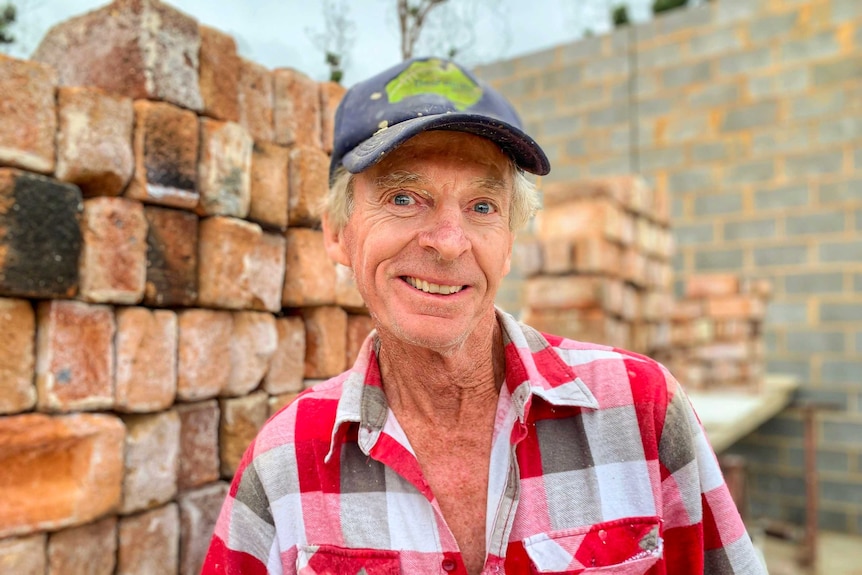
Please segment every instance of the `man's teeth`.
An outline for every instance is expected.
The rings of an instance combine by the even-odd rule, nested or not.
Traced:
[[[428,282],[420,279],[409,277],[405,277],[405,280],[412,286],[427,293],[447,295],[459,292],[464,286],[456,286],[440,285]]]

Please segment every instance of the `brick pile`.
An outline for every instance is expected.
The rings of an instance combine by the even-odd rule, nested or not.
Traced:
[[[535,240],[518,247],[520,264],[526,275],[523,320],[541,330],[581,340],[599,342],[648,354],[667,346],[670,338],[669,314],[672,304],[672,267],[670,261],[673,249],[667,198],[656,194],[638,177],[609,177],[600,179],[571,183],[554,182],[543,187],[544,207],[536,219]]]
[[[30,62],[0,56],[0,489],[0,564],[6,573],[96,574],[197,573],[228,484],[244,450],[265,420],[306,386],[344,370],[372,325],[348,271],[331,264],[323,251],[316,208],[326,190],[333,112],[344,90],[291,69],[270,70],[237,56],[235,40],[156,0],[118,0],[112,4],[51,29]]]

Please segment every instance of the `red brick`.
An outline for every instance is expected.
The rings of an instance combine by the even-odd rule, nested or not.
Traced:
[[[141,200],[150,203],[187,209],[195,209],[200,198],[197,189],[197,166],[199,142],[198,118],[194,113],[163,102],[153,102],[141,100],[134,103],[135,121],[133,148],[135,159],[135,170],[125,194],[129,198]]]
[[[334,118],[337,108],[346,92],[346,88],[335,82],[320,82],[321,133],[322,147],[326,153],[331,154],[333,147]]]
[[[80,187],[84,196],[116,196],[122,193],[131,178],[134,168],[134,156],[132,148],[132,131],[134,123],[134,107],[131,99],[105,93],[98,89],[90,88],[64,87],[58,90],[58,107],[59,129],[57,135],[57,154],[56,177],[61,180],[73,183]]]
[[[715,319],[730,319],[735,318],[759,320],[763,318],[765,311],[765,304],[761,299],[745,295],[739,296],[711,297],[706,300],[706,311],[707,315]]]
[[[249,215],[249,219],[257,222],[264,226],[284,230],[288,225],[288,181],[289,149],[277,145],[260,142],[255,144],[253,150],[251,174],[251,195]]]
[[[641,292],[629,284],[610,280],[605,280],[619,286],[617,289],[621,290],[619,295],[621,303],[620,304],[619,314],[625,321],[633,321],[641,318],[643,305]]]
[[[554,211],[563,206],[571,205],[588,200],[592,202],[607,203],[609,202],[621,206],[625,204],[629,193],[624,182],[616,178],[599,178],[571,181],[542,183],[543,209]]]
[[[755,322],[746,319],[734,318],[732,319],[722,320],[714,322],[714,334],[716,339],[721,341],[732,340],[742,340],[753,337],[756,332],[755,327]]]
[[[18,60],[0,54],[0,165],[7,165],[42,173],[51,173],[55,166],[55,134],[57,123],[56,115],[55,92],[57,85],[57,73],[53,68],[35,62]]]
[[[686,280],[685,285],[685,297],[690,298],[704,298],[716,296],[725,296],[736,295],[740,293],[740,281],[738,275],[730,273],[723,274],[717,273],[711,274],[697,274],[689,276]]]
[[[235,122],[225,122],[204,118],[200,122],[200,152],[198,164],[198,190],[200,197],[198,213],[202,215],[223,215],[243,218],[248,215],[251,194],[250,181],[253,140],[246,130]]]
[[[33,536],[0,540],[0,565],[5,573],[17,575],[45,575],[47,566],[46,559],[46,534],[41,533]]]
[[[57,68],[61,85],[100,87],[110,92],[132,97],[167,101],[192,110],[201,110],[202,104],[198,83],[198,57],[200,42],[197,21],[169,5],[155,0],[117,0],[105,7],[65,21],[50,29],[33,55],[33,59],[50,64]]]
[[[288,68],[280,68],[273,71],[274,85],[274,115],[275,141],[280,144],[317,147],[321,149],[321,102],[317,82],[299,71]]]
[[[538,276],[525,281],[525,302],[528,307],[539,309],[601,308],[605,304],[603,290],[604,282],[595,277],[577,276]]]
[[[353,365],[357,358],[360,350],[368,335],[375,327],[374,321],[370,316],[364,315],[354,315],[352,314],[348,316],[347,326],[345,367],[348,367]]]
[[[178,571],[180,529],[178,508],[174,502],[154,510],[120,519],[118,530],[118,561],[116,575],[176,575]]]
[[[267,371],[278,346],[278,335],[273,314],[261,312],[234,312],[234,324],[230,350],[231,368],[228,383],[221,391],[221,395],[227,397],[245,395],[258,387]]]
[[[119,511],[123,514],[127,514],[151,508],[169,501],[174,497],[177,491],[177,479],[179,464],[180,432],[180,419],[177,413],[173,410],[154,414],[124,416],[127,431],[125,445],[125,474],[123,484],[123,496]]]
[[[613,277],[622,277],[622,258],[623,251],[621,247],[600,237],[592,237],[575,241],[573,250],[574,270],[579,273],[598,273]]]
[[[771,281],[765,278],[753,279],[749,278],[740,282],[740,292],[742,293],[749,294],[755,297],[767,300],[771,298],[773,293],[773,286]]]
[[[645,319],[656,321],[669,317],[673,306],[673,297],[669,292],[663,291],[646,291],[642,298],[642,307],[643,305],[642,315]]]
[[[276,413],[288,405],[299,396],[299,392],[295,392],[293,393],[287,393],[269,397],[268,402],[268,412],[270,418]]]
[[[80,296],[87,301],[98,303],[137,304],[143,297],[146,282],[147,238],[147,222],[142,204],[124,198],[99,197],[85,200],[82,224],[83,246],[80,261]]]
[[[10,414],[29,410],[33,408],[36,402],[35,371],[35,313],[29,301],[20,299],[0,298],[0,333],[4,334],[0,341],[0,414]]]
[[[301,317],[282,317],[276,319],[277,341],[277,348],[271,362],[269,370],[264,378],[262,386],[267,393],[274,395],[297,392],[303,389],[303,383],[305,352],[305,326]]]
[[[286,265],[286,238],[280,234],[264,232],[250,259],[252,270],[252,284],[254,291],[251,308],[257,310],[276,312],[281,311],[281,304]]]
[[[180,515],[180,547],[179,551],[180,561],[179,575],[199,575],[213,532],[220,510],[227,494],[229,487],[227,483],[219,482],[181,495],[178,500]]]
[[[252,136],[257,141],[270,142],[274,141],[274,123],[273,119],[274,97],[274,84],[272,72],[262,65],[240,58],[239,71],[238,97],[239,107],[239,122]]]
[[[116,563],[117,543],[117,518],[112,516],[96,522],[58,532],[51,534],[48,544],[48,575],[113,575]]]
[[[281,301],[282,306],[293,307],[334,304],[336,299],[336,271],[335,264],[329,258],[326,252],[321,231],[304,228],[289,228],[286,234],[286,261],[283,291]]]
[[[290,152],[289,175],[289,220],[291,225],[304,226],[316,226],[320,220],[319,207],[328,190],[329,157],[319,148],[303,146],[295,146]]]
[[[144,304],[154,307],[191,307],[197,302],[198,282],[198,216],[189,212],[147,205],[144,210],[148,225],[147,242],[147,267]]]
[[[339,307],[326,306],[324,307],[306,308],[301,311],[305,322],[306,336],[305,378],[325,378],[337,375],[346,368],[347,322],[347,313]]]
[[[116,339],[116,375],[115,392],[116,410],[128,412],[152,412],[166,409],[171,406],[176,395],[178,330],[176,313],[169,310],[152,310],[141,307],[128,307],[116,309],[117,334]]]
[[[182,491],[197,487],[219,479],[219,459],[218,430],[220,413],[218,404],[214,399],[209,401],[181,404],[177,405],[176,410],[180,419],[180,438],[179,465],[177,481],[178,488]]]
[[[645,255],[632,246],[629,246],[622,249],[620,262],[623,280],[624,279],[641,288],[645,287],[647,282],[647,259]]]
[[[177,398],[184,401],[194,401],[216,397],[227,384],[230,371],[230,342],[233,326],[233,318],[229,312],[200,309],[190,309],[179,312],[178,369]]]
[[[51,417],[39,413],[0,418],[0,488],[5,502],[0,508],[0,538],[82,524],[115,510],[120,502],[123,471],[123,444],[125,432],[122,423],[115,417],[98,414],[81,414]]]
[[[538,213],[536,222],[538,238],[546,241],[557,239],[605,238],[624,245],[630,245],[634,238],[634,217],[625,213],[615,203],[605,198],[596,198],[562,203],[552,208],[546,208]]]
[[[13,169],[0,168],[0,295],[40,298],[72,297],[78,289],[78,263],[81,247],[80,215],[83,208],[80,192],[77,187]]]
[[[114,338],[116,330],[115,318],[111,307],[66,300],[55,300],[39,302],[37,317],[36,377],[38,396],[37,404],[40,411],[64,411],[110,409],[114,402]]]
[[[239,108],[238,93],[240,62],[234,38],[218,30],[199,24],[199,34],[201,39],[200,54],[199,88],[203,102],[203,114],[225,121],[239,122]]]
[[[233,476],[244,453],[268,417],[268,395],[260,390],[247,396],[220,400],[221,417],[219,431],[220,463],[222,477],[229,478]]]
[[[542,243],[542,271],[547,274],[563,274],[572,271],[574,266],[574,252],[572,243],[564,239],[559,239]]]
[[[336,278],[335,285],[335,303],[343,308],[360,313],[364,313],[367,309],[355,282],[355,277],[352,269],[341,264],[335,263]]]

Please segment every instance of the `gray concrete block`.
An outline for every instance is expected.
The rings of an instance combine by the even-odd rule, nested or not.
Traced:
[[[862,292],[862,273],[855,273],[853,283],[854,287],[854,291]],[[860,332],[856,335],[862,335],[862,332]],[[858,343],[862,343],[862,340],[858,340]]]
[[[685,61],[685,53],[682,43],[678,42],[670,42],[638,51],[636,55],[638,68],[647,68],[651,69],[658,68],[665,68],[681,64]]]
[[[787,216],[785,223],[785,232],[789,235],[827,234],[831,232],[842,232],[845,228],[846,214],[842,211],[830,211],[832,212],[812,213],[800,216]]]
[[[777,124],[777,106],[775,102],[761,102],[759,103],[739,107],[731,110],[727,113],[721,126],[721,130],[727,132],[773,125]]]
[[[844,421],[827,421],[822,421],[822,440],[825,442],[832,442],[845,444],[849,444],[857,446],[862,445],[862,422]]]
[[[807,323],[807,305],[804,301],[800,303],[783,301],[772,301],[767,307],[765,319],[768,325],[803,324]]]
[[[635,97],[640,99],[654,96],[659,93],[660,84],[658,76],[653,70],[644,71],[639,69],[632,75],[633,83],[633,93]]]
[[[807,245],[803,244],[784,244],[779,246],[775,246],[754,248],[753,253],[755,266],[772,266],[801,265],[807,263],[809,259],[808,255],[809,249]]]
[[[858,384],[860,374],[862,374],[862,360],[842,360],[824,359],[821,368],[821,379],[824,383],[843,384]],[[862,442],[862,436],[858,439]]]
[[[747,79],[749,94],[756,99],[777,96],[785,96],[805,92],[811,84],[809,67],[797,67],[764,76],[752,76]]]
[[[694,268],[698,271],[732,271],[737,271],[743,266],[744,260],[743,250],[739,249],[726,249],[722,250],[700,251],[695,254]]]
[[[716,83],[693,89],[688,96],[688,103],[692,106],[707,106],[712,107],[732,104],[740,100],[740,95],[738,85],[734,83]]]
[[[515,60],[503,60],[492,63],[478,66],[473,70],[476,76],[489,83],[494,81],[512,77],[516,72],[516,65]]]
[[[638,117],[645,118],[668,114],[675,102],[670,97],[659,97],[640,100],[635,103]]]
[[[640,149],[650,149],[656,147],[656,139],[657,125],[658,121],[655,119],[645,119],[641,118],[635,125],[636,131],[636,136],[637,147]]]
[[[801,153],[809,150],[814,139],[812,126],[806,122],[789,127],[769,128],[759,130],[752,136],[751,151],[758,155],[767,155],[774,156],[783,153]]]
[[[715,188],[717,183],[711,169],[702,167],[687,169],[672,173],[669,178],[669,189],[672,194],[700,191],[704,191]]]
[[[840,53],[840,47],[834,32],[830,30],[801,40],[788,41],[781,45],[780,54],[780,58],[782,62],[789,63],[797,62],[801,60],[812,60],[829,57]]]
[[[817,450],[816,469],[821,472],[849,472],[851,456],[846,452],[825,449],[821,447]],[[821,403],[827,403],[846,407],[848,402],[848,394],[844,391],[827,390],[812,388],[801,388],[798,393],[800,400]],[[788,450],[788,460],[790,465],[800,468],[804,467],[805,451],[802,447],[793,447]]]
[[[690,41],[689,50],[690,54],[697,57],[714,56],[718,54],[729,52],[733,50],[742,48],[743,44],[740,31],[735,27],[713,30],[696,36]]]
[[[839,504],[850,505],[862,505],[862,484],[855,482],[844,482],[827,479],[823,479],[819,484],[819,499],[825,503],[831,502]],[[846,522],[843,527],[846,531]]]
[[[689,30],[696,27],[708,25],[713,23],[713,17],[710,5],[707,4],[699,6],[694,6],[682,8],[658,15],[655,19],[659,26],[661,34],[666,36],[679,31],[685,30]]]
[[[786,335],[786,344],[788,352],[808,354],[812,353],[835,352],[843,352],[845,344],[845,336],[843,332],[829,331],[813,331],[808,327],[804,331],[796,332],[788,332]]]
[[[752,71],[769,66],[771,63],[771,56],[770,49],[763,47],[721,57],[718,62],[718,70],[721,75],[737,75],[741,74],[750,75]]]
[[[582,62],[601,56],[602,52],[602,38],[598,36],[586,38],[580,40],[560,47],[560,61],[563,63]]]
[[[540,74],[539,79],[543,90],[554,91],[564,88],[577,86],[582,80],[582,67],[578,65],[572,65],[560,69],[546,70]]]
[[[629,56],[625,54],[592,59],[583,64],[583,75],[584,81],[589,82],[600,81],[627,75],[630,69],[629,62]]]
[[[703,223],[699,224],[695,224],[677,225],[673,227],[673,236],[677,246],[693,246],[707,244],[711,244],[714,240],[714,227],[712,223]]]
[[[841,143],[850,142],[862,138],[862,117],[842,117],[835,120],[818,123],[817,130],[819,141],[825,144]]]
[[[638,156],[637,161],[640,169],[648,171],[671,168],[684,164],[686,160],[684,150],[677,148],[662,148],[658,149],[643,150]]]
[[[633,96],[633,85],[630,76],[625,76],[622,80],[616,82],[610,86],[611,102],[617,104],[630,104]]]
[[[855,57],[835,61],[831,61],[811,66],[812,72],[812,81],[814,86],[825,86],[861,77],[862,75],[862,59]]]
[[[855,166],[857,170],[862,170],[862,147],[858,147],[854,153],[854,160]]]
[[[611,129],[609,136],[609,149],[613,152],[628,152],[632,147],[632,132],[628,124],[621,127]]]
[[[564,165],[554,166],[550,174],[544,177],[544,180],[548,182],[563,182],[579,180],[585,177],[585,171],[582,164],[562,164]]]
[[[862,321],[862,306],[857,303],[835,303],[821,302],[819,306],[819,317],[822,322],[855,322]]]
[[[574,138],[576,139],[571,139],[566,142],[565,150],[566,156],[571,157],[580,157],[586,155],[586,142],[584,138]]]
[[[841,113],[847,104],[847,100],[843,89],[824,91],[791,99],[789,103],[789,117],[793,120],[801,120],[817,118]]]
[[[855,215],[856,224],[855,225],[856,230],[862,230],[862,209],[857,209]]]
[[[756,44],[766,42],[787,34],[795,27],[799,17],[799,10],[780,14],[773,14],[758,18],[751,21],[746,26],[750,40]]]
[[[608,157],[598,161],[593,161],[588,164],[588,174],[592,177],[598,177],[624,175],[632,173],[631,160],[629,154],[619,154],[619,155]]]
[[[697,163],[724,160],[728,159],[732,156],[731,145],[725,142],[711,142],[707,143],[693,145],[690,150],[692,160]]]
[[[720,24],[736,23],[737,22],[751,19],[766,8],[768,4],[768,0],[723,0],[715,5],[715,21]]]
[[[819,246],[819,257],[821,262],[837,263],[842,262],[857,264],[862,261],[862,240],[856,240],[854,241],[847,241],[825,242]],[[858,306],[862,309],[862,303]]]
[[[626,105],[616,105],[596,110],[589,113],[587,117],[587,124],[592,127],[604,127],[626,123],[628,122],[630,115],[630,108]],[[582,116],[578,116],[580,119]]]
[[[708,60],[692,64],[687,64],[671,68],[661,73],[662,83],[666,88],[678,88],[694,84],[704,83],[708,81],[712,78],[712,62]]]
[[[555,99],[551,96],[544,96],[542,97],[525,99],[520,102],[518,109],[523,118],[545,118],[549,117],[555,113],[557,106]],[[511,98],[511,96],[503,92],[504,95]]]
[[[685,254],[681,252],[676,252],[671,258],[671,264],[675,273],[680,274],[684,272],[686,268],[686,259]]]
[[[802,437],[803,427],[803,422],[797,417],[786,413],[782,413],[763,424],[757,431],[758,435],[767,436],[774,436],[788,438]],[[797,362],[786,362],[789,366],[797,367]],[[798,368],[803,368],[807,370],[807,364],[803,365],[799,365]],[[780,371],[779,373],[789,373],[786,371]],[[804,494],[804,486],[801,493]]]
[[[857,0],[832,0],[831,5],[831,19],[833,24],[842,24],[857,17],[862,16],[862,4]]]
[[[684,210],[685,205],[683,199],[677,195],[674,195],[671,200],[671,217],[674,219],[679,219],[683,217],[685,209]]]
[[[528,76],[502,82],[499,87],[500,91],[510,99],[517,99],[526,97],[537,90],[538,82],[536,76]]]
[[[724,223],[723,235],[725,240],[741,240],[771,238],[776,236],[776,222],[774,218],[765,219],[746,221],[735,221]]]
[[[787,158],[785,162],[785,175],[792,180],[797,179],[803,179],[809,176],[838,173],[842,172],[843,156],[841,149],[836,150],[791,157]]]
[[[572,90],[561,102],[561,107],[570,110],[579,110],[607,103],[609,99],[604,90],[604,85],[594,85],[590,86],[579,86],[576,90]]]
[[[698,216],[707,216],[723,214],[737,213],[741,212],[743,203],[742,198],[742,194],[738,192],[725,192],[718,193],[699,195],[694,198],[694,213]]]
[[[724,181],[731,184],[743,184],[767,181],[773,179],[775,174],[774,160],[763,160],[761,161],[753,161],[735,165],[727,169]]]
[[[583,127],[583,116],[579,115],[568,115],[562,116],[549,117],[542,122],[541,131],[544,137],[563,136],[569,136],[577,133],[581,131]]]
[[[784,277],[784,288],[786,293],[791,294],[816,294],[839,293],[843,291],[844,276],[842,272],[828,272],[818,273],[806,272],[798,274],[789,274]]]
[[[542,50],[519,57],[515,61],[516,68],[520,71],[532,72],[536,70],[546,70],[554,65],[557,60],[557,52],[556,47]]]
[[[690,114],[685,116],[677,114],[668,123],[664,134],[666,141],[670,144],[678,144],[695,140],[702,140],[704,135],[710,133],[710,121],[708,116],[704,114]]]
[[[758,210],[781,209],[808,205],[810,193],[808,186],[804,184],[794,184],[796,185],[784,186],[774,189],[769,189],[757,190],[754,195],[755,206]]]

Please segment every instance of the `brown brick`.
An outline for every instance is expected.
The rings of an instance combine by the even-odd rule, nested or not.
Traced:
[[[355,281],[355,277],[352,269],[336,262],[335,267],[336,276],[335,287],[335,303],[340,306],[352,311],[363,313],[367,310],[361,295],[357,288]]]
[[[148,575],[153,574],[176,575],[178,571],[178,563],[180,531],[178,507],[174,502],[161,507],[141,514],[121,518],[118,527],[118,550],[117,575]]]
[[[538,309],[572,309],[601,308],[607,304],[605,300],[604,285],[614,282],[605,282],[595,277],[569,276],[538,276],[525,281],[525,303],[528,307]]]
[[[374,321],[370,316],[364,315],[352,315],[348,315],[346,343],[346,367],[352,366],[357,358],[360,350],[368,335],[375,327]]]
[[[623,206],[628,204],[632,195],[632,183],[631,178],[623,177],[608,177],[606,178],[580,179],[579,180],[550,182],[542,185],[543,203],[544,209],[553,211],[559,207],[578,203],[587,200],[592,200],[587,203],[612,203],[619,206]]]
[[[301,317],[282,317],[276,319],[277,341],[277,348],[271,362],[269,370],[264,378],[262,386],[267,393],[274,395],[297,392],[303,389],[303,382],[305,354],[305,326]]]
[[[114,405],[114,339],[116,327],[113,311],[109,306],[88,304],[81,302],[65,300],[39,302],[37,317],[36,377],[38,396],[37,404],[40,411],[63,411],[109,409]]]
[[[180,575],[199,575],[212,535],[221,508],[229,489],[228,483],[219,482],[181,495],[178,500],[180,515]]]
[[[565,240],[542,242],[542,272],[549,274],[563,274],[573,271],[574,263],[574,247],[571,241]]]
[[[321,231],[304,228],[289,228],[286,234],[286,261],[283,292],[281,302],[285,306],[294,307],[320,305],[330,305],[335,303],[336,291],[336,271],[335,266],[326,253]]]
[[[83,246],[80,261],[80,296],[85,300],[98,303],[134,304],[140,302],[143,297],[146,282],[147,224],[142,203],[124,198],[99,197],[85,200],[82,224]]]
[[[622,264],[623,252],[621,247],[600,237],[592,237],[575,241],[573,247],[574,271],[581,273],[599,273],[609,276],[618,277],[622,275],[623,268]]]
[[[10,414],[29,410],[33,408],[36,402],[35,371],[35,342],[36,332],[34,311],[29,301],[20,299],[0,298],[0,333],[4,334],[0,341],[0,414]]]
[[[178,365],[177,398],[184,401],[195,401],[215,397],[227,384],[230,371],[230,341],[233,323],[232,315],[228,312],[199,309],[189,309],[178,313]]]
[[[58,90],[58,118],[56,178],[73,183],[80,187],[84,196],[116,196],[122,193],[131,178],[134,168],[134,156],[132,148],[132,131],[134,123],[134,107],[131,99],[105,93],[98,89],[91,88],[63,87]]]
[[[646,285],[646,277],[647,259],[645,255],[633,246],[629,246],[622,249],[621,264],[621,274],[622,278],[641,288]]]
[[[157,307],[192,306],[197,302],[198,282],[198,218],[194,213],[153,206],[146,206],[144,212],[148,223],[147,246],[147,273],[144,300],[145,305]]]
[[[179,464],[177,483],[181,491],[197,487],[219,479],[219,459],[218,430],[220,413],[218,404],[214,399],[209,401],[181,404],[177,405],[176,410],[180,419],[180,441]]]
[[[240,58],[238,91],[239,113],[239,122],[252,136],[257,141],[270,142],[274,141],[274,124],[273,119],[274,97],[274,85],[272,72],[262,65]]]
[[[180,432],[180,419],[176,411],[171,410],[155,414],[124,416],[127,431],[125,445],[125,474],[123,484],[123,496],[119,511],[123,514],[127,514],[151,508],[171,500],[177,492],[177,479],[179,464]]]
[[[203,114],[225,121],[239,122],[238,86],[239,80],[240,60],[234,38],[218,30],[199,24],[199,34],[201,39],[199,85],[203,103]]]
[[[234,312],[234,325],[230,351],[231,367],[228,383],[220,394],[227,397],[245,395],[258,387],[267,371],[278,346],[278,337],[275,320],[272,314],[263,312]]]
[[[0,168],[0,294],[5,295],[40,298],[71,297],[76,293],[78,285],[78,262],[82,241],[79,221],[83,206],[80,192],[77,187],[17,170]]]
[[[278,145],[261,142],[255,142],[253,151],[251,175],[251,197],[249,215],[249,219],[257,222],[264,226],[284,230],[288,225],[288,181],[289,149]]]
[[[281,311],[281,303],[286,264],[286,238],[280,234],[264,232],[251,258],[254,292],[251,305],[252,309],[276,312]]]
[[[331,154],[333,146],[334,119],[337,108],[346,92],[346,88],[335,82],[323,82],[319,84],[320,90],[321,124],[321,136],[323,149],[326,153]]]
[[[280,68],[273,71],[274,85],[274,115],[275,141],[280,144],[317,147],[321,148],[321,105],[318,85],[314,80],[297,70],[286,68]]]
[[[57,123],[56,115],[55,92],[57,84],[57,73],[53,68],[35,62],[18,60],[0,54],[0,165],[7,165],[43,173],[51,173],[55,166],[55,134]]]
[[[116,371],[115,398],[117,410],[129,412],[153,412],[169,408],[176,397],[178,329],[176,312],[168,310],[152,310],[141,307],[128,307],[116,309],[117,332],[116,341]]]
[[[268,412],[270,418],[276,413],[288,405],[299,396],[299,392],[292,393],[287,393],[279,395],[270,396],[268,400]]]
[[[642,315],[645,319],[656,321],[669,317],[673,303],[672,295],[668,292],[664,291],[646,291],[642,298]]]
[[[522,315],[522,321],[543,332],[559,335],[582,341],[586,341],[626,348],[630,348],[630,337],[628,324],[615,319],[600,310],[560,309],[546,309],[540,310],[527,308]]]
[[[306,341],[305,378],[325,378],[337,375],[345,369],[346,352],[347,313],[339,307],[327,306],[323,307],[306,308],[301,311],[305,321]]]
[[[247,396],[220,400],[221,417],[219,430],[220,466],[222,477],[229,478],[233,476],[244,453],[268,417],[268,395],[260,390]]]
[[[690,276],[686,279],[685,290],[685,297],[690,298],[703,298],[717,296],[722,296],[735,295],[740,293],[740,281],[738,275],[730,273],[726,274],[698,274]]]
[[[48,542],[48,575],[113,575],[116,563],[117,543],[117,517],[110,516],[97,522],[53,533]]]
[[[200,197],[198,212],[202,215],[223,215],[243,218],[248,215],[250,200],[250,180],[253,140],[246,130],[235,122],[225,122],[204,118],[200,121],[200,153],[198,165],[198,190]]]
[[[131,97],[167,101],[192,110],[201,110],[202,104],[198,82],[200,40],[197,21],[169,5],[156,0],[117,0],[108,6],[65,21],[50,29],[33,55],[32,59],[54,65],[59,73],[59,80],[62,85],[99,87],[111,92]]]
[[[0,540],[0,568],[6,573],[17,575],[45,575],[47,566],[46,559],[46,534],[41,533],[32,536]]]
[[[122,423],[115,417],[98,414],[80,414],[51,417],[39,413],[0,418],[0,487],[5,501],[0,508],[0,538],[44,530],[53,530],[86,523],[116,509],[120,501],[123,472],[123,444],[125,432]]]
[[[315,226],[320,222],[319,207],[328,189],[329,157],[319,148],[303,146],[295,146],[290,153],[289,176],[289,220],[291,225],[304,226]]]
[[[755,297],[742,295],[744,296],[738,296],[712,297],[706,300],[706,314],[710,317],[716,319],[747,318],[759,320],[763,318],[765,307],[763,300]]]
[[[151,203],[193,210],[200,200],[197,190],[197,166],[199,142],[198,118],[194,113],[163,102],[153,102],[140,100],[134,102],[135,116],[135,126],[133,144],[135,167],[133,177],[125,193],[127,197]]]
[[[536,227],[538,237],[543,240],[594,238],[603,238],[626,245],[631,244],[634,238],[634,217],[625,213],[614,202],[605,198],[594,198],[562,203],[551,208],[546,208],[537,215]]]

